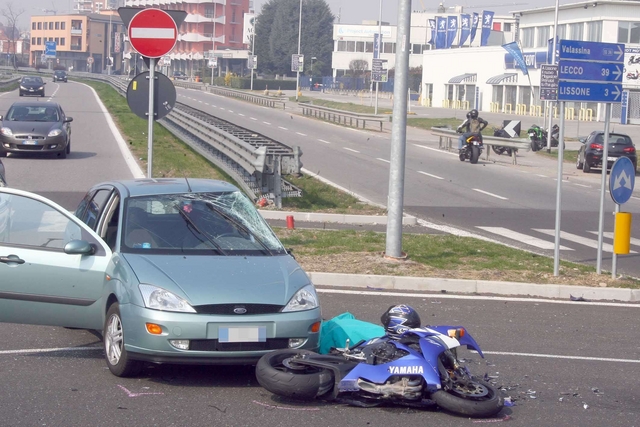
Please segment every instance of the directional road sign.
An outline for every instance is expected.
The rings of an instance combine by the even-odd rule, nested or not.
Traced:
[[[629,200],[633,192],[635,181],[635,168],[631,160],[626,157],[619,157],[614,163],[610,172],[609,185],[609,191],[614,202],[618,204],[624,204]]]
[[[573,81],[564,81],[560,80],[558,88],[558,100],[563,101],[605,102],[613,102],[618,103],[621,101],[622,89],[622,84],[610,83],[587,82]]]
[[[45,50],[44,52],[45,58],[55,58],[56,56],[56,51],[57,43],[54,41],[46,41],[45,44]]]
[[[157,58],[167,54],[172,50],[175,45],[177,38],[177,26],[175,21],[168,13],[163,10],[155,8],[143,9],[134,16],[129,24],[128,31],[129,39],[133,48],[142,55],[149,58]]]
[[[388,61],[385,59],[373,59],[372,62],[372,74],[371,72],[373,82],[388,82],[388,70],[387,65]]]
[[[620,43],[612,43],[590,42],[575,40],[560,40],[559,59],[567,59],[602,62],[624,63],[625,45]]]
[[[562,64],[559,68],[559,78],[565,80],[607,81],[608,82],[622,82],[622,78],[624,66],[622,64],[580,61],[574,60],[563,60]]]
[[[292,54],[291,61],[291,71],[294,72],[303,72],[304,70],[304,55]]]

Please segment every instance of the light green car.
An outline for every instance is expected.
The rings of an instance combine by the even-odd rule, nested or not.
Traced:
[[[119,377],[137,375],[145,362],[203,364],[253,364],[267,351],[285,348],[317,350],[321,316],[317,294],[308,276],[285,249],[249,199],[235,187],[225,182],[199,179],[143,179],[102,183],[92,188],[79,205],[74,215],[53,202],[38,195],[10,188],[0,188],[0,322],[49,325],[99,330],[103,332],[106,362],[111,372]]]

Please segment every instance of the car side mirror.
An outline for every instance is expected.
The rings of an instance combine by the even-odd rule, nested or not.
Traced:
[[[64,122],[64,123],[68,123],[73,121],[73,118],[71,117],[65,117]]]
[[[294,254],[293,253],[293,248],[287,248],[286,250],[287,254],[291,256],[294,259],[296,259]]]
[[[0,116],[0,121],[4,120],[3,119],[3,117],[1,114]]]
[[[583,145],[586,141],[586,138],[579,138],[579,142],[583,143]]]
[[[92,255],[95,253],[95,249],[93,245],[86,241],[82,240],[71,240],[65,245],[64,250],[65,253],[71,255]]]

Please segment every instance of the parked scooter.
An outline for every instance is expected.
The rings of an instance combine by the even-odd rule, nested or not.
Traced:
[[[543,149],[547,147],[547,139],[548,135],[546,130],[542,128],[537,125],[533,125],[528,129],[527,133],[530,139],[531,143],[531,148],[533,152],[538,151]],[[559,126],[557,124],[552,127],[551,143],[551,147],[558,147],[559,130]],[[565,148],[563,143],[563,149]]]

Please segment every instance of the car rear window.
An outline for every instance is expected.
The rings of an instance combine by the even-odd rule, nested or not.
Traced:
[[[622,134],[609,134],[609,144],[626,145],[634,145],[630,137],[626,135]],[[604,134],[597,134],[594,142],[598,143],[602,143],[604,140]]]

